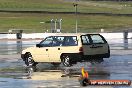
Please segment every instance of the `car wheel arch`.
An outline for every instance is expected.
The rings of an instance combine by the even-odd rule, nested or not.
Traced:
[[[27,52],[24,54],[24,58],[27,58],[25,57],[29,54],[33,55],[29,52]]]
[[[71,53],[62,53],[60,56],[61,62],[63,58],[66,54],[67,55],[71,56]]]

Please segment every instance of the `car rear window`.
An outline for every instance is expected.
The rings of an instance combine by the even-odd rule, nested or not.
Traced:
[[[94,35],[90,35],[91,39],[92,39],[92,43],[96,43],[101,44],[106,42],[104,40],[100,35],[96,34],[92,34]]]
[[[90,44],[89,37],[87,35],[83,35],[81,36],[82,42],[82,44],[85,45]]]
[[[82,44],[84,45],[97,44],[102,44],[106,43],[106,41],[101,35],[97,34],[86,34],[88,35],[83,35],[81,36]]]

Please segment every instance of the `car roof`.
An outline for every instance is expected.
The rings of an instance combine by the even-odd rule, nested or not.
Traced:
[[[89,34],[99,34],[97,33],[57,33],[54,35],[52,36],[77,36]]]

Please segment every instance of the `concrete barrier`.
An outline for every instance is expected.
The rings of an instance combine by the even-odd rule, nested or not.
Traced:
[[[26,34],[28,33],[23,33],[22,36],[23,39],[31,39],[44,38],[51,35],[56,35],[56,33],[34,33]],[[102,35],[107,39],[114,39],[112,38],[116,39],[120,38],[124,38],[123,33],[99,33]],[[16,39],[16,34],[0,34],[0,39]],[[128,33],[128,38],[132,38],[132,33]]]

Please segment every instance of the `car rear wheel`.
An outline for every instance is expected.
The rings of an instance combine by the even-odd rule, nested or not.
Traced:
[[[69,55],[63,55],[62,61],[63,65],[68,67],[72,65],[71,62],[71,56]]]

